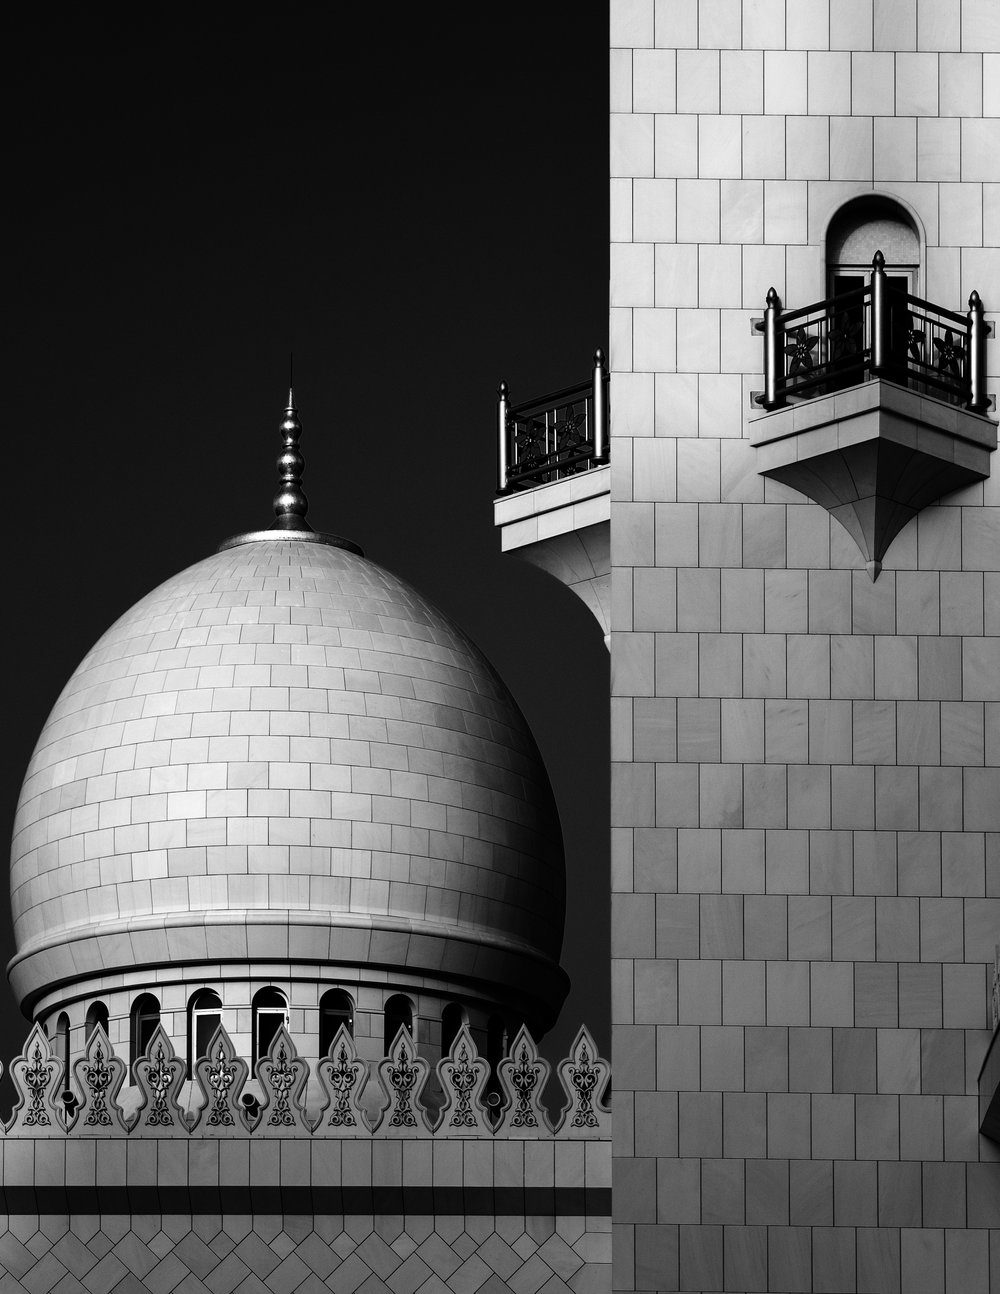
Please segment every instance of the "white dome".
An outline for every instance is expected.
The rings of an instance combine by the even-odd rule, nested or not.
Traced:
[[[58,986],[146,966],[254,961],[402,967],[529,998],[548,1019],[564,997],[565,977],[557,965],[564,915],[564,871],[558,821],[545,772],[526,724],[507,690],[478,649],[443,615],[402,581],[335,540],[267,532],[219,552],[167,581],[118,620],[75,670],[42,731],[22,788],[12,847],[12,899],[17,953],[10,966],[11,985],[27,1007]]]

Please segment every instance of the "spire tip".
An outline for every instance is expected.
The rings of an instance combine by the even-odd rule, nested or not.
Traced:
[[[308,501],[301,484],[305,461],[298,447],[301,428],[294,397],[290,371],[290,382],[288,402],[280,429],[284,447],[276,460],[280,484],[272,502],[278,529],[312,532],[312,527],[304,520],[308,509]]]

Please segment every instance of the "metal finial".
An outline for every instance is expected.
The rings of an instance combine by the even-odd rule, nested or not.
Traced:
[[[883,270],[885,265],[885,259],[881,250],[877,250],[872,260],[873,267],[877,270]]]
[[[598,347],[594,352],[593,361],[595,367],[604,368],[606,361],[606,359],[602,348]]]
[[[766,295],[766,305],[770,308],[780,307],[780,299],[773,285],[769,289]]]
[[[974,311],[982,309],[982,304],[980,296],[977,290],[974,289],[971,293],[969,299],[969,308]]]
[[[273,505],[276,518],[276,527],[280,529],[311,532],[312,528],[305,520],[309,504],[300,484],[305,463],[298,447],[298,441],[301,434],[301,425],[298,418],[293,390],[290,386],[285,416],[280,428],[284,447],[277,459],[277,468],[281,484],[274,497]]]

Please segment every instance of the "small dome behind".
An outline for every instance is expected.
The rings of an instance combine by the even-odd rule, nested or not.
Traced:
[[[437,976],[476,996],[515,1005],[538,1027],[547,1027],[566,993],[558,963],[564,915],[564,870],[558,821],[546,774],[526,724],[507,690],[478,649],[425,598],[349,546],[314,535],[271,531],[248,536],[165,582],[117,621],[76,669],[42,731],[21,791],[12,849],[12,900],[17,948],[9,977],[25,1009],[59,989],[151,968],[205,967],[237,962],[353,966]]]

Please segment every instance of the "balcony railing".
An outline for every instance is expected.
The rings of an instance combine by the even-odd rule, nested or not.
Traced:
[[[765,363],[765,391],[754,396],[755,402],[769,411],[792,401],[826,394],[875,378],[885,379],[981,414],[991,406],[986,391],[985,341],[990,331],[978,292],[972,291],[965,316],[893,288],[884,270],[884,256],[878,251],[867,286],[797,310],[782,311],[780,299],[772,286],[767,296],[765,318],[754,325],[764,335]]]
[[[609,458],[608,417],[608,392],[609,378],[603,351],[595,351],[592,380],[516,405],[510,405],[507,383],[501,381],[498,392],[498,494],[502,495],[565,478],[607,463]]]

